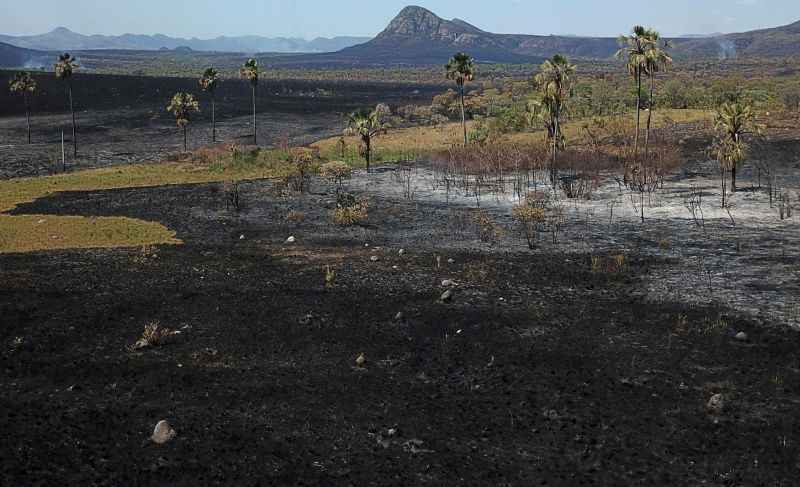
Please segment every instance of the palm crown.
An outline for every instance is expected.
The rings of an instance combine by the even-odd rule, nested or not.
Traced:
[[[67,79],[71,77],[75,69],[76,69],[80,66],[76,63],[76,59],[68,53],[63,53],[65,54],[59,55],[58,61],[55,66],[55,72],[56,76],[60,79]]]
[[[463,86],[466,82],[474,80],[475,72],[474,60],[468,55],[464,53],[458,53],[452,57],[445,67],[447,79],[455,81],[459,86]]]
[[[9,88],[12,93],[23,94],[30,94],[35,92],[37,88],[37,84],[33,77],[28,72],[19,72],[9,82]]]
[[[252,85],[257,85],[259,78],[259,68],[257,60],[250,58],[240,69],[240,76],[244,79],[248,80]]]
[[[617,39],[621,47],[617,52],[615,56],[619,59],[626,61],[626,65],[631,75],[636,75],[644,70],[647,62],[647,53],[653,43],[650,36],[653,31],[648,30],[642,26],[637,25],[633,29],[632,34],[628,36],[622,35]]]
[[[648,29],[645,35],[648,41],[645,48],[644,70],[649,76],[667,69],[673,62],[671,56],[665,50],[671,46],[669,41],[661,39],[660,33],[652,29]]]
[[[361,109],[349,114],[347,120],[347,132],[351,134],[363,137],[373,137],[385,131],[387,126],[381,121],[379,112],[376,110]]]
[[[181,127],[185,126],[190,122],[191,114],[200,111],[199,102],[190,94],[181,92],[174,95],[170,103],[167,108],[167,111],[171,112],[175,116],[177,125]]]
[[[209,93],[213,93],[218,85],[219,81],[219,75],[217,70],[212,67],[208,67],[203,73],[199,81],[200,88],[204,91]]]

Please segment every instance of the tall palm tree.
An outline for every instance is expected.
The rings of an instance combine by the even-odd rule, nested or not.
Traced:
[[[632,29],[632,34],[628,36],[622,35],[617,39],[621,47],[617,52],[615,56],[620,59],[625,61],[628,71],[635,80],[637,89],[636,112],[636,130],[634,148],[634,157],[638,157],[638,151],[641,121],[642,89],[642,77],[646,70],[647,60],[647,52],[650,47],[651,43],[648,30],[642,26],[637,25]]]
[[[759,135],[763,129],[757,121],[755,112],[750,104],[739,101],[724,102],[717,110],[715,118],[715,128],[719,132],[713,148],[721,167],[723,187],[723,207],[725,203],[725,171],[731,171],[731,186],[732,192],[736,192],[736,176],[737,166],[745,160],[749,147],[744,139],[745,135]]]
[[[253,118],[253,137],[254,145],[257,145],[257,126],[256,113],[257,108],[256,103],[256,92],[259,80],[259,68],[257,60],[253,59],[249,59],[240,69],[240,76],[251,84],[252,92]]]
[[[671,66],[673,60],[666,50],[672,46],[667,39],[662,41],[659,32],[650,28],[647,32],[647,36],[649,40],[645,54],[645,72],[649,79],[650,83],[650,93],[648,103],[649,107],[646,125],[645,150],[645,161],[649,156],[649,141],[650,137],[652,116],[655,106],[655,82],[657,73],[664,71]]]
[[[188,151],[187,128],[191,120],[191,113],[200,112],[199,103],[193,95],[181,92],[174,95],[166,110],[175,116],[177,126],[183,129],[184,151]]]
[[[349,114],[347,118],[347,127],[345,131],[348,135],[355,135],[360,137],[363,144],[364,154],[368,173],[370,169],[372,143],[372,139],[378,135],[386,132],[387,127],[381,119],[378,110],[361,109]]]
[[[65,81],[67,85],[69,104],[72,120],[72,136],[74,152],[74,156],[77,157],[77,135],[76,122],[73,101],[72,78],[73,73],[80,66],[76,63],[76,59],[68,53],[65,53],[59,56],[58,61],[55,66],[55,73],[57,78]]]
[[[216,132],[215,109],[215,91],[219,82],[219,72],[212,67],[208,67],[203,73],[199,81],[200,88],[210,95],[211,100],[212,132],[212,143],[216,143]]]
[[[465,84],[470,81],[474,80],[475,76],[475,71],[474,60],[468,55],[462,52],[455,55],[451,58],[445,67],[447,79],[455,81],[459,89],[460,97],[462,126],[465,146],[467,145],[468,141],[466,126],[465,111]]]
[[[566,103],[572,95],[572,79],[576,70],[575,66],[569,63],[568,58],[557,54],[543,63],[540,67],[540,71],[533,78],[542,100],[533,104],[533,111],[540,113],[539,118],[543,119],[548,130],[548,136],[551,143],[551,182],[555,189],[557,178],[557,157],[558,149],[564,147],[565,143],[561,126],[561,118],[564,113]]]
[[[9,82],[9,88],[11,93],[23,96],[26,111],[27,133],[27,143],[31,145],[30,101],[30,96],[34,94],[37,90],[37,83],[29,73],[25,72],[18,72]]]

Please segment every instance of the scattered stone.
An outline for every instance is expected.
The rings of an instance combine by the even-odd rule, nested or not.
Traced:
[[[454,264],[455,262],[455,260],[451,258],[449,259],[448,259],[447,263],[450,264]]]
[[[366,362],[366,358],[364,353],[362,353],[356,358],[355,362],[356,366],[360,368],[364,366]]]
[[[396,435],[397,433],[397,429],[393,428],[389,428],[391,429],[388,429],[387,434],[390,437],[392,437]]]
[[[735,335],[735,339],[739,341],[745,342],[748,341],[749,337],[748,336],[745,332],[740,332]]]
[[[452,290],[448,290],[443,293],[440,298],[441,303],[442,302],[449,302],[453,299],[453,294]]]
[[[298,321],[300,325],[305,326],[309,325],[313,321],[314,317],[313,315],[309,313],[299,319]]]
[[[396,314],[394,319],[396,322],[400,322],[404,321],[405,317],[403,312],[401,311]]]
[[[239,239],[241,240],[245,240],[245,235],[241,234]]]
[[[399,270],[399,266],[395,265],[391,268],[394,270]]]
[[[151,440],[158,445],[162,445],[168,442],[174,438],[177,434],[175,431],[166,420],[160,420],[157,424],[151,437]]]
[[[377,256],[374,255],[369,259],[373,262],[377,262],[381,259]]]
[[[706,406],[706,408],[710,414],[720,414],[725,407],[725,397],[721,394],[714,394],[709,400]]]
[[[290,236],[286,241],[286,243],[291,244],[292,244],[296,242],[296,238],[294,236]]]
[[[441,284],[441,286],[446,288],[455,287],[456,285],[456,283],[452,280],[448,280],[443,280]]]
[[[405,250],[404,249],[400,249],[398,252],[399,255],[402,256],[405,254]]]

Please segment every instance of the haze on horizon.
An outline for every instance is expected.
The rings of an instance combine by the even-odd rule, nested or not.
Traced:
[[[17,4],[0,18],[0,33],[10,35],[29,35],[45,33],[62,26],[83,34],[119,35],[124,33],[145,34],[162,34],[179,37],[213,38],[220,36],[258,35],[268,37],[297,37],[374,36],[404,7],[410,4],[422,6],[447,19],[460,18],[490,32],[517,34],[550,34],[612,37],[628,31],[633,24],[652,25],[668,36],[739,32],[788,24],[800,19],[800,3],[795,0],[674,0],[667,6],[652,1],[632,9],[629,2],[618,0],[498,0],[491,2],[444,0],[385,0],[363,8],[363,2],[355,0],[229,0],[225,2],[205,0],[159,0],[119,1],[73,0],[65,10],[60,0],[37,0]]]

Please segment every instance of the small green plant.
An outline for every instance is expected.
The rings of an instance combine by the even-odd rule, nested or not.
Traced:
[[[533,250],[538,239],[539,233],[543,230],[546,220],[545,209],[539,208],[525,204],[513,208],[512,213],[513,218],[517,223],[526,239],[529,249]]]
[[[324,274],[325,288],[328,289],[332,289],[334,286],[336,274],[334,270],[331,269],[330,265],[326,265],[324,270]]]

